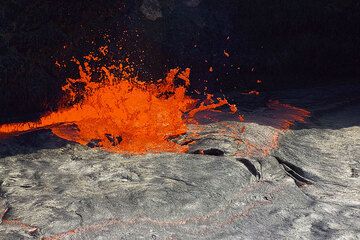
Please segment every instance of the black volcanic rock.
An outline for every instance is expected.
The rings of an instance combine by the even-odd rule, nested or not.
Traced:
[[[220,89],[236,89],[243,90],[257,88],[264,90],[286,88],[290,86],[321,85],[337,82],[345,82],[355,81],[359,75],[360,32],[358,26],[360,19],[358,1],[350,0],[313,1],[309,0],[299,1],[230,0],[221,2],[213,0],[174,0],[170,1],[156,0],[115,1],[105,0],[100,2],[78,1],[61,1],[51,2],[39,0],[31,1],[16,0],[3,2],[0,7],[0,90],[0,122],[36,118],[38,113],[54,109],[61,95],[60,88],[66,78],[76,75],[76,69],[70,63],[65,71],[56,68],[55,61],[68,62],[73,56],[80,57],[106,43],[103,38],[106,33],[111,39],[110,48],[121,57],[129,56],[144,79],[159,79],[169,68],[177,66],[191,67],[193,88],[204,89],[204,80],[209,80],[206,84],[209,89],[216,92]],[[124,52],[118,52],[116,44],[123,46]],[[229,58],[224,56],[224,49],[231,54]],[[257,79],[263,79],[263,85],[256,84]],[[210,65],[214,70],[211,74],[208,70]]]

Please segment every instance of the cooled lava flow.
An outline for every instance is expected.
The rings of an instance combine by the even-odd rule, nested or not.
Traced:
[[[0,125],[0,134],[12,134],[36,129],[44,127],[49,128],[59,137],[85,145],[102,148],[118,152],[138,153],[153,152],[186,152],[189,147],[179,145],[168,139],[187,133],[187,124],[196,122],[195,116],[198,112],[211,110],[228,105],[230,113],[235,114],[237,110],[235,105],[229,104],[227,100],[219,98],[215,99],[210,95],[203,101],[190,97],[187,92],[190,82],[189,78],[190,68],[182,71],[178,68],[170,70],[166,78],[153,82],[143,82],[133,75],[134,69],[125,64],[129,61],[113,63],[108,66],[95,67],[100,57],[104,57],[107,53],[107,47],[100,48],[101,54],[96,57],[94,53],[84,57],[84,62],[82,63],[76,59],[72,60],[78,65],[79,73],[79,78],[75,79],[68,78],[66,84],[62,89],[66,95],[58,111],[52,112],[40,118],[39,122],[31,122]]]

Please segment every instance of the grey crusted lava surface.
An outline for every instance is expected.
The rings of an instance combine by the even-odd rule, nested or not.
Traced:
[[[44,130],[0,140],[0,239],[208,239],[360,239],[360,115],[359,92],[347,93],[346,98],[341,88],[335,90],[324,89],[282,94],[283,101],[304,106],[313,113],[307,124],[298,125],[281,135],[278,147],[267,156],[248,152],[231,136],[216,133],[224,126],[222,122],[208,125],[199,134],[199,138],[191,147],[189,154],[152,154],[136,156],[115,154],[67,142],[54,136],[50,131]],[[260,146],[270,144],[270,138],[277,128],[255,121],[269,115],[264,108],[251,111],[253,122],[244,124],[247,128],[247,138]],[[209,155],[191,154],[204,149]],[[237,127],[235,122],[227,122],[226,126],[232,124]],[[243,150],[243,156],[238,155]]]

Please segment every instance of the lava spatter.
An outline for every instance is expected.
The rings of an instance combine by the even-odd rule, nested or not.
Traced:
[[[202,111],[214,111],[218,108],[226,105],[230,108],[229,112],[236,113],[236,105],[230,105],[226,99],[218,98],[214,99],[212,95],[208,95],[205,100],[194,99],[186,93],[190,83],[190,68],[182,71],[178,68],[171,69],[165,78],[154,82],[141,81],[134,74],[134,69],[128,65],[128,59],[107,65],[99,65],[99,59],[109,53],[107,47],[101,47],[99,55],[92,53],[84,57],[82,62],[74,58],[73,62],[78,65],[79,78],[68,78],[66,84],[62,87],[64,97],[58,110],[42,116],[38,122],[31,122],[0,125],[0,133],[12,134],[44,127],[49,128],[59,137],[85,145],[104,148],[111,151],[133,153],[158,152],[186,152],[189,147],[179,145],[168,139],[187,133],[187,124],[196,122],[195,115]]]

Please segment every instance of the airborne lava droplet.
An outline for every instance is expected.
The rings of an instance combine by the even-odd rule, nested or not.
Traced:
[[[190,68],[182,71],[178,68],[171,69],[165,78],[154,82],[145,82],[138,79],[133,68],[129,66],[129,59],[106,65],[98,66],[101,58],[108,54],[108,47],[104,46],[99,49],[100,54],[91,53],[83,58],[84,63],[73,57],[73,62],[78,65],[79,75],[77,79],[68,78],[66,84],[62,88],[65,94],[58,111],[52,112],[40,118],[39,122],[30,122],[18,124],[8,124],[0,125],[0,133],[6,133],[11,134],[45,127],[49,128],[59,137],[93,147],[101,147],[111,151],[131,153],[160,152],[186,152],[189,147],[180,145],[168,139],[187,133],[187,124],[196,122],[196,114],[203,111],[220,111],[216,109],[223,106],[228,106],[233,115],[237,110],[236,106],[229,104],[225,98],[216,98],[208,94],[205,100],[194,99],[186,93],[190,83]],[[85,87],[78,89],[79,84]]]
[[[261,92],[254,90],[250,90],[252,91],[246,92],[241,93],[241,94],[246,95],[259,95],[260,93]]]

